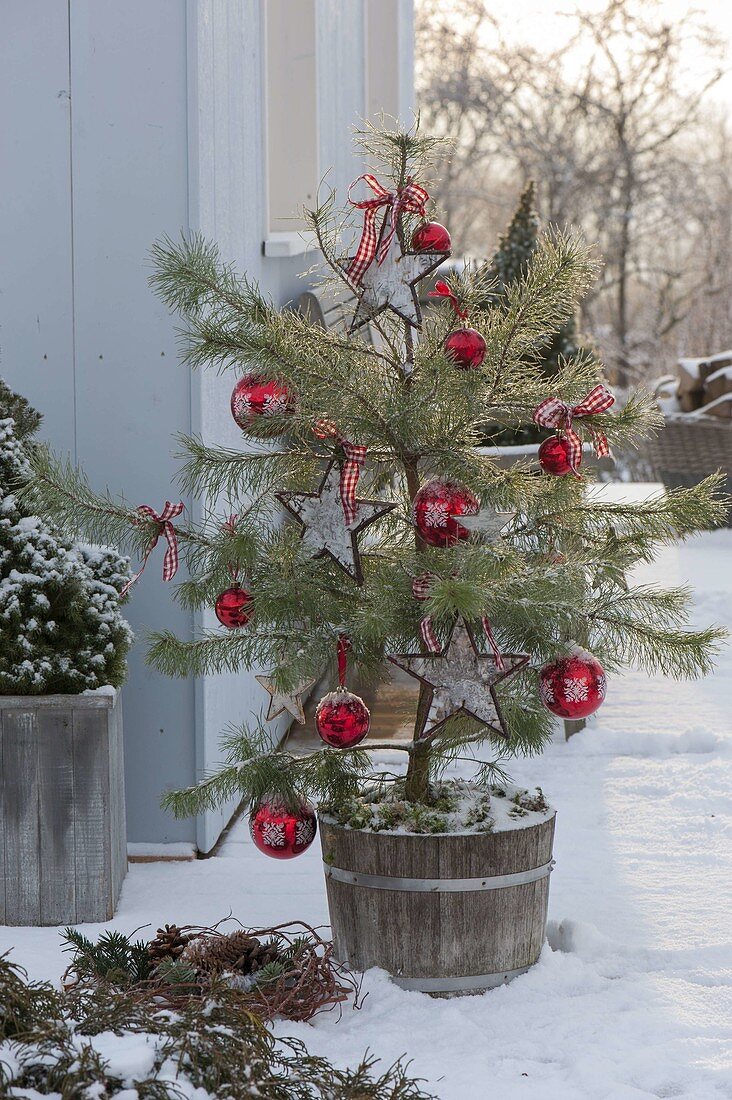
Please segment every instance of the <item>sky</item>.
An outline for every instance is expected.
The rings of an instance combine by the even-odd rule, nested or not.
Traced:
[[[567,21],[562,18],[561,12],[570,12],[576,8],[587,11],[591,11],[604,6],[605,0],[525,0],[490,0],[489,9],[500,21],[505,34],[513,40],[526,42],[531,45],[552,48],[561,46],[566,35]],[[729,43],[728,63],[732,64],[732,4],[727,0],[666,0],[660,0],[658,7],[671,18],[680,17],[692,8],[700,13],[704,20]],[[727,73],[714,90],[713,97],[732,105],[732,73]],[[645,0],[636,0],[639,11],[648,6]],[[693,59],[690,55],[687,60],[693,72]]]

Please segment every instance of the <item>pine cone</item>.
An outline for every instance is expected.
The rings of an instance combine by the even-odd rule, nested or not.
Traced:
[[[245,975],[253,974],[269,963],[277,960],[280,954],[275,943],[262,944],[257,938],[241,930],[226,935],[200,936],[189,944],[185,951],[184,958],[199,971],[215,974],[226,972],[234,972]]]
[[[158,928],[156,937],[148,943],[148,954],[154,969],[163,959],[170,959],[177,960],[182,954],[186,946],[192,937],[181,932],[180,928],[174,924],[170,926],[166,924],[164,928]]]

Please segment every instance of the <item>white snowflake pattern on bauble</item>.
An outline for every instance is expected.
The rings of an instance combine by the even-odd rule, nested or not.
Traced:
[[[540,680],[539,685],[539,692],[541,700],[546,704],[553,703],[555,702],[555,695],[552,683],[549,681]]]
[[[579,702],[587,700],[588,696],[588,687],[584,679],[567,677],[563,682],[563,689],[567,700],[574,702]]]
[[[266,822],[262,828],[262,840],[268,846],[274,848],[284,847],[286,840],[284,823],[272,822]]]
[[[425,507],[424,514],[424,525],[431,527],[446,527],[449,517],[448,507],[445,503],[439,502],[432,502]]]
[[[604,673],[597,677],[597,690],[599,697],[603,701],[606,695],[607,685],[607,679]]]
[[[310,844],[314,837],[315,831],[314,823],[310,818],[296,822],[295,841],[298,846],[304,846]]]
[[[246,420],[250,418],[252,414],[252,407],[249,395],[243,393],[236,396],[234,404],[234,417],[237,421],[242,420]]]
[[[270,416],[283,415],[287,410],[287,398],[285,395],[276,393],[272,394],[267,393],[264,397],[263,408],[262,412],[264,416]]]

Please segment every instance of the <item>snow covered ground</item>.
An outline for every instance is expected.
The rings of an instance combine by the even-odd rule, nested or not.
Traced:
[[[321,1017],[312,1025],[278,1024],[278,1032],[302,1037],[309,1049],[339,1064],[355,1063],[367,1048],[389,1063],[406,1052],[415,1074],[425,1077],[441,1100],[639,1100],[650,1097],[721,1100],[732,1095],[732,654],[727,648],[712,679],[678,684],[632,672],[610,682],[607,701],[593,726],[566,744],[559,738],[541,759],[517,763],[512,774],[520,784],[541,785],[557,809],[556,868],[551,881],[549,941],[536,968],[507,986],[480,996],[444,1001],[397,989],[382,972],[368,972],[363,987],[369,994],[361,1011]],[[141,864],[131,866],[114,926],[127,930],[167,922],[211,923],[231,911],[246,924],[260,926],[298,918],[317,925],[328,922],[325,894],[317,844],[296,861],[281,864],[258,855],[240,822],[217,858],[193,863]],[[691,583],[696,589],[696,619],[732,625],[732,532],[701,535],[686,546],[664,551],[640,579]],[[33,977],[58,978],[65,965],[55,929],[0,928],[0,953],[10,948]]]

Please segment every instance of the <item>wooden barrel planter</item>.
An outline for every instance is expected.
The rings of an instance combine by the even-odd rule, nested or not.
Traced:
[[[0,925],[50,925],[108,921],[113,915],[127,867],[121,698],[119,691],[72,695],[0,697]]]
[[[351,829],[322,817],[319,824],[336,958],[356,970],[383,967],[402,988],[440,995],[476,993],[500,985],[527,971],[538,959],[545,936],[555,812],[538,823],[484,833],[441,835],[394,834]]]

